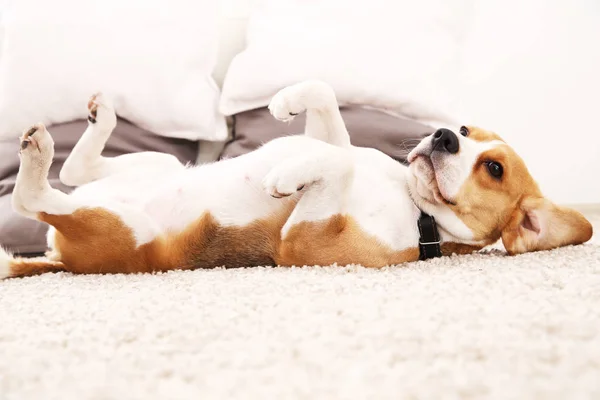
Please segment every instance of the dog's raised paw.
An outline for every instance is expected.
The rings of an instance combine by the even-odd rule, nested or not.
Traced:
[[[337,101],[333,89],[327,84],[321,81],[315,80],[308,80],[286,87],[278,92],[272,99],[269,105],[269,109],[272,115],[277,119],[283,121],[290,121],[297,115],[309,109],[323,109],[329,107],[337,107]]]
[[[38,123],[24,130],[20,138],[20,145],[19,154],[31,157],[44,157],[48,156],[52,157],[51,152],[52,154],[54,143],[44,124]]]
[[[278,120],[286,122],[293,120],[295,116],[305,111],[305,109],[298,95],[296,87],[292,86],[293,87],[288,87],[281,90],[273,97],[268,107],[271,114]]]
[[[106,129],[113,129],[116,124],[116,115],[113,107],[109,99],[101,93],[99,92],[92,95],[88,101],[87,105],[88,113],[88,121],[92,124],[97,124]]]

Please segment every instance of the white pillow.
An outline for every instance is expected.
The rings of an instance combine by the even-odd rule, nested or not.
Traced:
[[[217,5],[211,0],[105,0],[98,2],[75,0],[12,0],[3,16],[4,38],[0,63],[0,135],[14,135],[34,122],[59,123],[85,117],[87,99],[94,92],[101,91],[112,98],[118,115],[146,129],[165,136],[189,139],[223,140],[228,136],[224,119],[218,111],[219,90],[211,77],[216,60],[218,38],[216,25]]]
[[[333,86],[341,103],[363,104],[384,109],[435,125],[454,123],[455,111],[454,103],[460,88],[456,80],[459,74],[461,48],[473,9],[472,0],[370,0],[366,2],[349,2],[345,0],[266,0],[250,18],[246,49],[235,57],[225,79],[220,105],[221,112],[228,115],[267,105],[271,96],[284,86],[309,78],[322,79]]]

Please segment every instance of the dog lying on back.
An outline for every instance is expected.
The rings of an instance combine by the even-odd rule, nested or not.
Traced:
[[[53,139],[41,123],[23,132],[20,147],[21,164],[12,200],[16,212],[50,225],[47,257],[33,259],[16,258],[7,253],[0,253],[0,278],[25,276],[56,271],[79,273],[132,273],[227,266],[361,264],[367,267],[380,267],[453,253],[469,253],[501,239],[510,255],[587,242],[592,237],[592,226],[579,212],[557,206],[543,196],[521,158],[496,134],[474,127],[462,127],[458,134],[443,128],[423,140],[409,155],[410,167],[405,167],[377,150],[352,146],[332,88],[319,81],[307,81],[285,88],[272,99],[269,109],[274,117],[285,122],[302,112],[308,113],[304,135],[275,139],[253,152],[237,158],[191,168],[183,166],[171,155],[150,152],[129,154],[113,158],[101,157],[101,152],[116,123],[115,111],[102,95],[93,95],[88,103],[89,125],[65,163],[59,177],[65,184],[79,187],[69,196],[51,187],[46,179],[53,156]]]

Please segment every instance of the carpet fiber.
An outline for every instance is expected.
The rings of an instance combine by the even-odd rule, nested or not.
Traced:
[[[251,399],[370,399],[403,398],[585,399],[600,398],[600,244],[597,235],[591,244],[510,258],[497,250],[471,256],[451,257],[378,270],[357,267],[265,268],[203,270],[152,275],[75,276],[68,274],[53,274],[0,282],[0,400],[8,399]]]

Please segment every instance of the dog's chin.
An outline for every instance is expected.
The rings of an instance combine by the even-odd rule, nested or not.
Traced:
[[[421,198],[425,202],[435,205],[456,205],[453,201],[444,196],[438,182],[435,169],[429,157],[423,156],[417,156],[410,165],[417,170],[412,172],[416,179],[416,191],[415,195]]]

